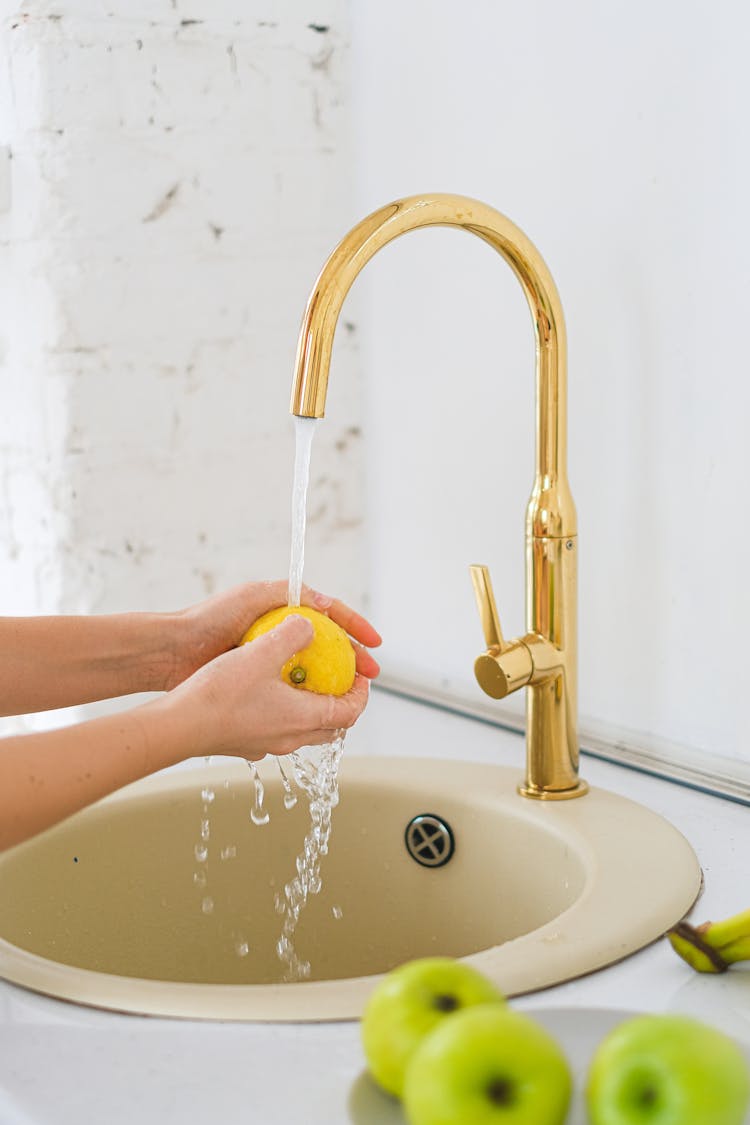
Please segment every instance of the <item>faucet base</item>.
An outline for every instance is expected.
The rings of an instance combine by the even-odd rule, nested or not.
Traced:
[[[558,790],[540,788],[527,784],[519,784],[516,791],[523,797],[540,800],[567,800],[585,795],[589,789],[587,782],[579,778],[576,785],[570,788]]]

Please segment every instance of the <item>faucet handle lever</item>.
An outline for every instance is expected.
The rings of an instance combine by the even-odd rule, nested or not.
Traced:
[[[489,570],[486,565],[470,565],[470,572],[486,644],[488,649],[494,649],[502,652],[506,647],[502,634],[498,612],[496,606]]]
[[[475,676],[482,690],[492,698],[501,699],[529,683],[534,670],[532,656],[524,638],[506,643],[503,638],[488,568],[482,565],[471,565],[470,571],[487,647],[487,651],[478,657],[474,666]]]

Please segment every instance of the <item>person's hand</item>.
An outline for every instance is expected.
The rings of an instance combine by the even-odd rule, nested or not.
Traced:
[[[369,687],[368,676],[358,673],[351,691],[340,697],[321,695],[291,686],[280,677],[280,670],[293,654],[312,642],[314,628],[307,619],[293,615],[253,642],[221,654],[201,668],[156,704],[165,716],[171,716],[179,731],[185,731],[184,756],[227,755],[256,760],[267,754],[285,755],[302,746],[331,742],[337,731],[352,727],[366,705]],[[180,735],[170,740],[179,742]]]
[[[239,645],[243,636],[253,623],[267,611],[287,604],[287,582],[280,580],[271,582],[254,582],[241,585],[214,596],[174,616],[176,625],[169,668],[164,687],[168,690],[180,684],[202,666]],[[346,631],[352,639],[357,657],[357,672],[369,679],[375,678],[381,669],[366,648],[379,646],[381,637],[368,621],[339,600],[327,597],[304,585],[302,589],[301,602],[326,614]]]

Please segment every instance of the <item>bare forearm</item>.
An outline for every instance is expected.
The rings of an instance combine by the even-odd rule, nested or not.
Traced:
[[[293,614],[274,629],[253,641],[221,653],[158,698],[118,715],[110,715],[59,730],[0,739],[0,850],[8,848],[47,828],[119,788],[190,757],[218,754],[258,760],[267,754],[284,755],[302,746],[330,742],[337,731],[352,726],[367,702],[367,677],[358,673],[352,690],[343,697],[325,696],[291,687],[278,672],[293,655],[310,645],[314,634],[310,620]],[[205,656],[209,646],[199,644],[199,651]]]
[[[9,737],[0,740],[0,850],[10,847],[53,825],[119,788],[189,757],[192,751],[189,715],[171,706],[168,696],[115,716],[108,716],[59,730]]]
[[[12,715],[59,708],[144,691],[161,690],[168,681],[175,656],[180,615],[140,613],[96,616],[59,616],[24,618],[0,618],[0,715]]]

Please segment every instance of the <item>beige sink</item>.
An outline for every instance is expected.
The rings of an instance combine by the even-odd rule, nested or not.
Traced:
[[[341,764],[341,801],[334,813],[330,851],[322,866],[323,888],[304,908],[295,937],[295,949],[312,965],[309,981],[285,982],[275,946],[283,923],[274,907],[275,894],[291,879],[310,818],[303,798],[288,812],[267,768],[266,802],[271,822],[259,827],[249,820],[252,792],[247,768],[235,761],[160,775],[132,786],[0,857],[0,976],[34,990],[85,1004],[129,1012],[195,1018],[282,1020],[321,1020],[357,1017],[378,975],[409,958],[438,954],[468,958],[511,995],[539,989],[613,963],[652,941],[689,910],[700,890],[701,870],[687,841],[663,819],[630,801],[597,789],[577,800],[545,804],[517,796],[518,770],[460,762],[352,757]],[[454,855],[439,866],[422,866],[406,848],[406,828],[420,814],[431,814],[451,830]],[[425,840],[424,853],[444,861],[452,841],[416,824],[416,843]],[[213,788],[208,860],[198,862],[204,786]],[[206,886],[196,885],[195,874],[205,872]]]

